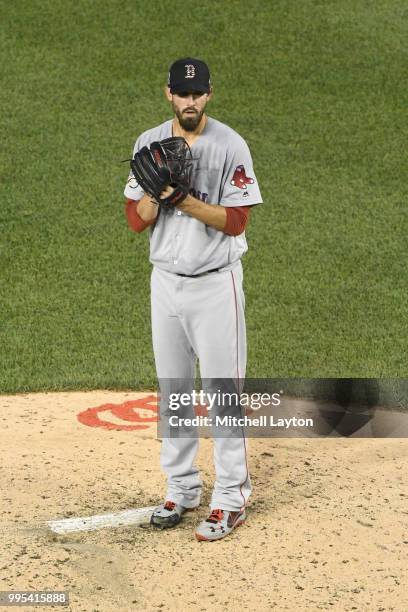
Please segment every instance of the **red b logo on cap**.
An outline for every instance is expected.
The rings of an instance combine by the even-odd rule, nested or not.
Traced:
[[[187,64],[185,65],[186,71],[185,78],[194,78],[195,76],[195,66],[192,64]]]

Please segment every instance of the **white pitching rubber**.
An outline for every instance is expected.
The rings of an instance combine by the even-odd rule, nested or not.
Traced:
[[[146,522],[149,518],[156,506],[148,507],[121,511],[116,513],[100,515],[96,515],[87,517],[77,517],[59,520],[48,521],[47,525],[51,531],[60,534],[64,534],[83,531],[88,531],[111,527],[118,527],[132,525],[139,525]]]

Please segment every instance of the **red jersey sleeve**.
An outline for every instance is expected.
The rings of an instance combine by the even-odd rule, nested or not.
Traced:
[[[145,230],[146,228],[154,223],[156,219],[147,222],[142,219],[139,215],[137,211],[137,205],[140,200],[135,200],[127,199],[125,205],[125,212],[127,219],[128,224],[130,228],[134,231],[139,233]]]
[[[240,206],[238,207],[225,207],[226,213],[227,215],[226,224],[223,231],[226,235],[236,236],[244,232],[249,218],[251,206]]]

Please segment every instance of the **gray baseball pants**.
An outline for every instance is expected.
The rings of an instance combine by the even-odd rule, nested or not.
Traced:
[[[245,302],[242,284],[243,276],[240,260],[229,269],[196,278],[182,277],[154,266],[151,277],[151,300],[152,334],[156,368],[161,393],[160,418],[164,423],[173,412],[169,410],[169,395],[175,393],[190,393],[194,387],[197,360],[205,392],[214,392],[221,379],[240,381],[244,380],[246,365],[246,336],[244,312]],[[245,506],[251,491],[247,457],[248,444],[242,428],[224,436],[214,435],[214,463],[216,476],[210,505],[211,509],[219,508],[229,511],[236,511]],[[188,508],[196,507],[200,502],[202,484],[198,469],[194,465],[199,443],[197,428],[192,428],[189,437],[163,436],[161,451],[161,465],[167,477],[167,489],[166,500],[172,500]],[[183,408],[183,416],[194,416],[194,406]]]

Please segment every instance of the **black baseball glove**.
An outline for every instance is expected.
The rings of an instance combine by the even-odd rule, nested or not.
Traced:
[[[130,163],[134,177],[144,191],[148,194],[163,208],[171,208],[182,202],[189,194],[192,164],[192,157],[190,147],[183,137],[171,137],[158,142],[153,142],[150,147],[144,146],[134,156]],[[174,191],[170,196],[163,198],[159,195],[169,185],[173,187]]]

